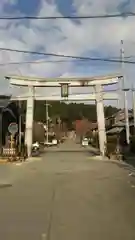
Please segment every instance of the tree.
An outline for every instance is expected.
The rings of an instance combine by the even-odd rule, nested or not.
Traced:
[[[33,142],[37,141],[40,142],[44,142],[45,134],[45,132],[43,124],[35,122],[34,121],[33,128]]]
[[[105,106],[104,110],[105,112],[105,117],[109,117],[116,113],[117,111],[118,113],[118,109],[115,107],[113,107],[109,105],[110,106]]]
[[[49,117],[53,119],[60,118],[63,122],[67,122],[67,124],[71,126],[73,121],[85,118],[91,121],[92,122],[96,122],[97,119],[96,106],[95,104],[74,103],[68,103],[57,101],[50,101],[47,103],[51,105],[48,109]],[[36,121],[40,121],[45,122],[46,120],[46,112],[45,101],[35,101],[34,106],[35,106],[34,111],[34,120]],[[105,109],[105,117],[108,117],[117,112],[119,110],[115,107],[109,106],[105,106],[104,111]],[[26,112],[26,102],[23,102],[21,107],[23,112]]]

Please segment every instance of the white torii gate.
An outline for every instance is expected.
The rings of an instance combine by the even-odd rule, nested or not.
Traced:
[[[69,78],[63,77],[65,78],[41,78],[22,76],[7,76],[4,78],[10,80],[10,84],[13,85],[25,87],[28,87],[28,95],[24,98],[27,100],[26,119],[26,142],[28,150],[28,157],[32,156],[31,155],[32,142],[33,122],[34,103],[34,99],[39,100],[68,100],[68,99],[72,101],[80,100],[94,100],[96,101],[97,113],[97,119],[99,135],[99,140],[100,152],[103,157],[105,153],[106,136],[105,129],[104,107],[103,100],[106,99],[114,99],[112,100],[117,99],[119,98],[118,94],[113,92],[111,93],[107,93],[103,92],[103,85],[108,85],[115,84],[123,77],[119,74],[112,75],[95,77],[80,77],[82,78],[75,77]],[[49,97],[37,96],[35,94],[35,87],[61,87],[62,85],[63,84],[68,84],[69,87],[86,87],[93,86],[95,91],[96,92],[88,95],[87,98],[82,99],[82,98],[79,94],[76,98],[71,95],[67,98],[66,99],[54,96]],[[18,100],[24,100],[23,96],[19,96]],[[15,100],[17,100],[17,99],[16,97]]]
[[[63,101],[64,99],[64,102],[69,101],[75,102],[77,101],[81,102],[80,101],[84,102],[87,101],[94,101],[96,100],[96,96],[95,92],[90,92],[92,93],[76,94],[69,94],[68,98],[66,99],[57,94],[58,95],[54,95],[48,96],[35,94],[34,97],[35,100],[40,101]],[[115,89],[114,91],[104,91],[102,92],[103,96],[103,100],[117,100],[118,98],[118,94]],[[26,94],[16,95],[18,96],[13,96],[12,95],[11,100],[16,101],[22,101],[27,100],[27,99],[29,95],[27,92]]]

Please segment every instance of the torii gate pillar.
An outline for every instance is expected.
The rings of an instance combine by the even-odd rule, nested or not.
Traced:
[[[105,122],[104,110],[103,97],[103,89],[102,85],[98,84],[96,85],[95,85],[96,101],[96,106],[97,116],[98,130],[99,142],[100,154],[103,156],[105,156],[105,149],[107,140],[106,139]]]
[[[33,86],[29,86],[31,87],[28,87],[29,91],[28,98],[27,97],[26,113],[26,122],[25,139],[25,144],[27,145],[27,149],[28,157],[32,156],[31,155],[32,150],[33,136],[33,123],[34,107],[34,90],[35,90]]]

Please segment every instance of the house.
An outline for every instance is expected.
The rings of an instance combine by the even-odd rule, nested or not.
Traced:
[[[119,139],[119,143],[124,146],[126,144],[127,144],[126,138],[125,115],[124,111],[119,111],[119,112],[112,116],[111,118],[107,119],[107,124],[109,125],[106,125],[107,132],[106,132],[108,137],[111,136],[117,136],[117,139]],[[130,135],[131,137],[134,133],[134,126],[133,115],[132,111],[129,110],[129,115],[128,113],[129,119],[129,127]]]
[[[112,128],[117,126],[118,127],[124,127],[125,125],[125,114],[124,110],[121,110],[119,111],[108,118],[105,119],[105,121],[106,129],[108,130]],[[128,114],[129,120],[129,122],[132,126],[133,122],[133,114],[131,110],[129,110]]]
[[[107,136],[118,135],[118,136],[122,135],[122,139],[125,143],[126,139],[125,122],[125,114],[124,110],[121,110],[111,116],[105,119],[105,124]],[[129,110],[128,113],[129,121],[130,135],[131,137],[134,133],[134,125],[133,114],[132,110]],[[93,133],[97,133],[98,131],[98,127],[96,122],[95,124],[95,129],[93,129]]]

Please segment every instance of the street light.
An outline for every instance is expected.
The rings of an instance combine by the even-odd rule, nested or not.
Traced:
[[[123,77],[122,82],[122,90],[124,94],[123,96],[124,106],[125,119],[126,135],[126,139],[128,146],[130,142],[130,137],[129,124],[128,109],[127,97],[127,93],[130,89],[129,88],[125,88],[126,82],[125,76],[125,72],[124,59],[125,59],[124,54],[124,44],[122,39],[121,42],[121,69]]]
[[[131,90],[132,90],[132,104],[133,112],[134,126],[134,130],[135,128],[135,88],[133,86]]]
[[[22,140],[22,102],[19,100],[18,104],[19,108],[19,151],[21,154]]]
[[[131,89],[127,88],[123,88],[122,90],[124,93],[124,105],[125,117],[125,121],[126,135],[127,144],[131,143],[130,142],[130,135],[129,122],[128,109],[127,94],[127,92]]]

